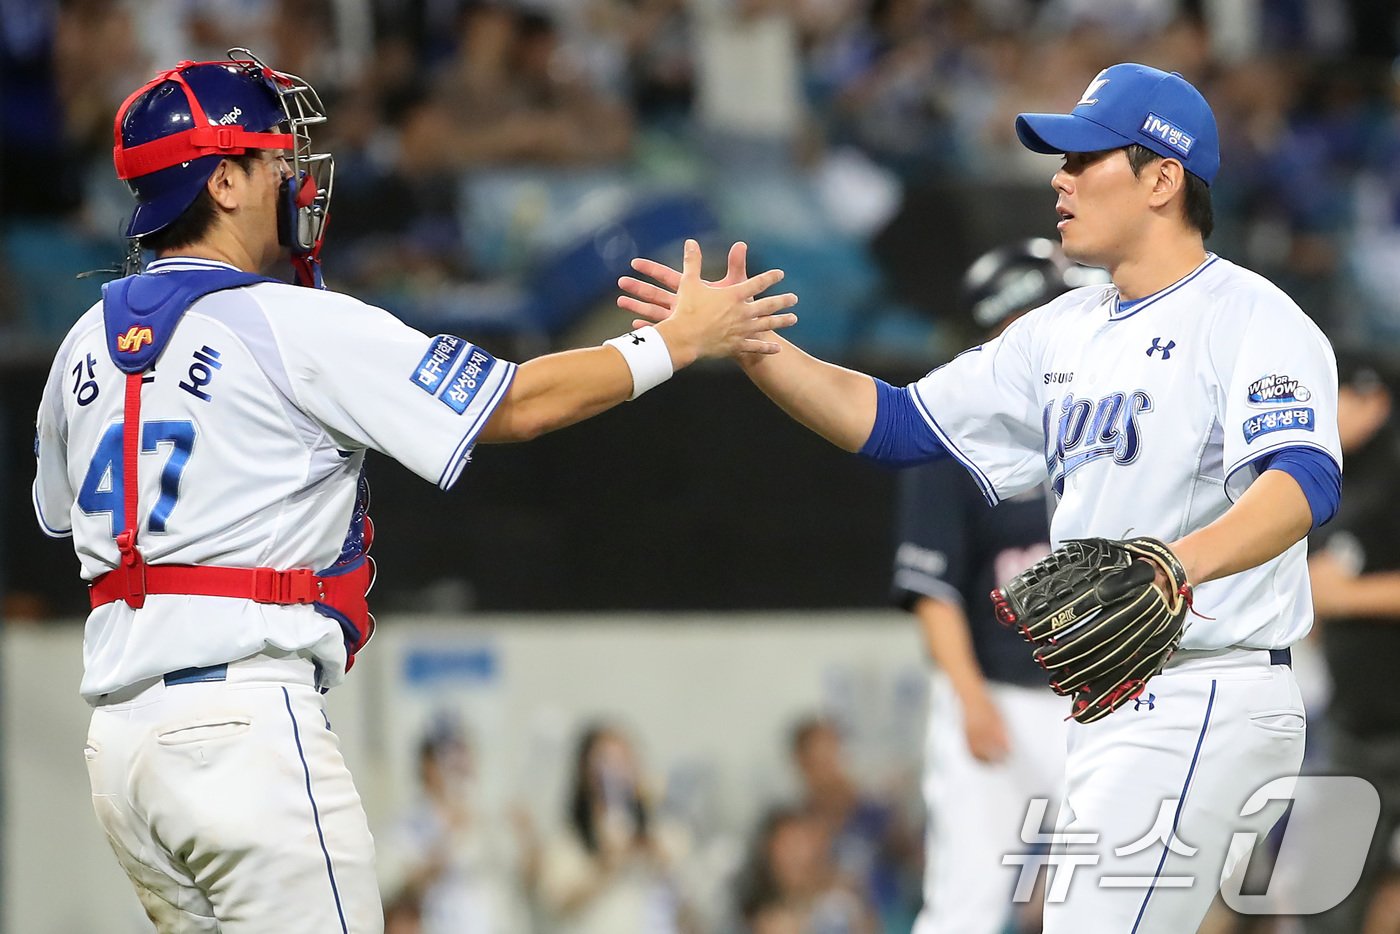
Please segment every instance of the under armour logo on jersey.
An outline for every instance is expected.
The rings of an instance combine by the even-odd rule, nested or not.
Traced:
[[[138,352],[143,344],[149,344],[153,342],[153,334],[151,328],[132,325],[125,334],[116,335],[117,348],[119,352],[134,353]]]
[[[1163,360],[1169,359],[1171,355],[1170,351],[1176,346],[1175,341],[1169,339],[1165,345],[1161,345],[1161,337],[1153,337],[1152,344],[1146,351],[1146,355],[1151,356],[1156,352],[1160,352]]]
[[[646,338],[640,335],[639,332],[632,332],[630,335],[633,345],[638,345],[645,342]]]
[[[1140,696],[1134,700],[1134,710],[1140,710],[1145,705],[1148,710],[1155,710],[1155,694],[1149,693],[1144,696]]]
[[[1102,87],[1108,83],[1110,79],[1096,78],[1086,89],[1078,102],[1075,106],[1089,106],[1098,103],[1098,98],[1094,96]]]

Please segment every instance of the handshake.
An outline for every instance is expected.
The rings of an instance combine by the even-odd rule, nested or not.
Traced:
[[[782,280],[782,270],[770,270],[751,277],[746,274],[747,245],[739,241],[730,248],[726,276],[714,282],[700,279],[702,255],[697,241],[686,240],[681,271],[650,259],[634,259],[631,267],[652,281],[626,276],[617,283],[624,293],[616,303],[636,316],[632,326],[641,330],[653,325],[662,336],[676,370],[701,358],[776,353],[782,348],[774,332],[797,323],[797,315],[783,312],[798,302],[794,293],[758,297]],[[623,337],[618,341],[631,341],[636,337]],[[627,355],[627,346],[618,346]]]

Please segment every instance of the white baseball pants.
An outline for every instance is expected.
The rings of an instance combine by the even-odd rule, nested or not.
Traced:
[[[1056,847],[1055,874],[1064,874],[1064,899],[1058,899],[1055,878],[1047,886],[1044,934],[1189,934],[1198,930],[1223,878],[1248,852],[1251,832],[1261,841],[1287,806],[1280,800],[1249,816],[1241,816],[1247,799],[1274,778],[1296,778],[1303,754],[1306,715],[1292,668],[1271,663],[1268,651],[1229,649],[1216,652],[1182,652],[1150,683],[1142,697],[1092,725],[1070,723],[1062,832],[1090,836],[1094,842],[1067,842]]]
[[[160,680],[133,695],[94,709],[85,751],[96,814],[159,934],[382,934],[383,920],[374,868],[373,842],[361,802],[326,716],[309,659],[256,657],[229,665],[226,680],[168,685]]]

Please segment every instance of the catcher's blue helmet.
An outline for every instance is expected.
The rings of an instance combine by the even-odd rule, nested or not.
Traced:
[[[138,237],[154,233],[176,219],[195,199],[223,157],[243,153],[252,148],[292,148],[291,134],[268,132],[287,119],[268,81],[233,63],[181,63],[136,91],[119,110],[114,129],[114,156],[118,177],[125,181],[138,202],[125,236]]]
[[[222,158],[257,149],[288,150],[294,173],[284,197],[288,201],[282,240],[297,253],[318,247],[328,210],[333,164],[328,154],[312,154],[308,126],[325,121],[322,105],[314,90],[298,77],[271,70],[245,49],[234,49],[226,62],[181,62],[136,90],[119,108],[114,123],[114,161],[118,177],[126,182],[138,202],[125,234],[133,239],[155,233],[175,220],[196,199]]]

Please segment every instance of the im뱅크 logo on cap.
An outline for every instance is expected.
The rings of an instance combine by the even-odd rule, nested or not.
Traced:
[[[1190,151],[1195,141],[1194,137],[1155,113],[1149,113],[1146,118],[1141,128],[1141,132],[1154,138],[1178,153],[1183,157],[1189,156]]]

